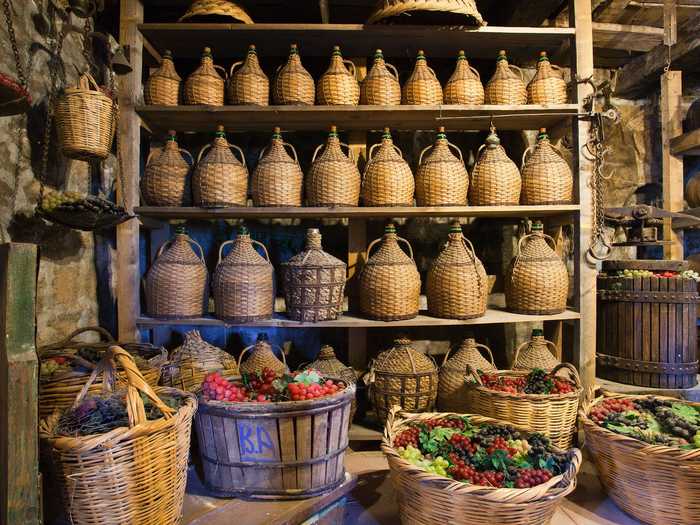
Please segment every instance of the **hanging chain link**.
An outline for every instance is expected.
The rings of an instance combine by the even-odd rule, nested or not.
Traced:
[[[13,24],[12,19],[11,5],[10,0],[3,0],[3,8],[4,14],[7,24],[9,37],[13,53],[15,59],[18,78],[22,87],[26,89],[27,87],[27,78],[22,64]]]
[[[606,176],[604,170],[606,159],[609,149],[605,144],[602,116],[593,117],[589,130],[589,139],[584,148],[585,155],[592,163],[592,172],[589,184],[592,191],[592,214],[591,243],[586,254],[594,260],[605,260],[612,254],[612,247],[605,234],[605,206],[604,187],[606,182],[612,178],[612,173]]]

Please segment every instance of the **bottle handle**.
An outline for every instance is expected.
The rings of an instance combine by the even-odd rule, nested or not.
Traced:
[[[495,362],[491,349],[487,346],[483,344],[479,343],[476,343],[475,346],[477,349],[481,348],[485,349],[488,355],[488,359],[491,364],[495,369],[496,367]]]
[[[523,82],[525,81],[524,76],[524,74],[521,68],[512,64],[507,65],[511,71],[515,71]]]
[[[430,149],[434,147],[432,144],[427,146],[421,151],[421,152],[419,156],[419,160],[418,164],[421,165],[422,163],[423,157],[426,152]]]
[[[523,347],[524,347],[530,343],[530,341],[525,341],[519,345],[516,349],[514,353],[513,360],[511,366],[511,370],[517,364],[519,357],[519,355]]]
[[[240,61],[233,63],[230,69],[229,73],[229,77],[230,79],[233,75],[233,72],[236,67],[241,65],[245,62],[241,61]]]
[[[432,68],[428,66],[426,66],[427,70],[431,73],[433,77],[437,80],[437,78],[436,74]]]
[[[347,149],[347,155],[350,160],[354,163],[356,163],[357,162],[355,158],[355,156],[352,150],[348,144],[340,142],[340,146],[345,146]]]
[[[396,145],[392,143],[392,145],[393,149],[397,152],[402,159],[403,159],[403,156],[401,151]]]
[[[477,151],[477,159],[479,159],[481,155],[482,152],[486,146],[486,144],[481,144]]]
[[[237,150],[239,154],[241,159],[242,165],[245,168],[247,168],[245,156],[243,151],[239,146],[232,144],[228,143],[228,147]]]
[[[199,249],[200,253],[198,257],[203,264],[205,264],[204,258],[204,254],[203,249],[199,243],[187,235],[186,235],[188,243],[195,245]],[[173,242],[173,239],[171,239],[166,241],[161,245],[156,254],[156,258],[161,256],[165,248]]]
[[[294,147],[294,146],[289,143],[285,142],[282,142],[282,145],[290,148],[293,154],[294,159],[297,164],[299,164],[299,163],[296,151]]]
[[[407,246],[409,251],[409,255],[412,261],[413,259],[414,261],[414,257],[412,248],[408,240],[405,239],[397,236],[397,241],[401,241],[405,243]]]
[[[158,147],[160,148],[155,148],[150,151],[148,156],[147,157],[146,162],[146,166],[148,166],[149,165],[153,155],[157,152],[161,153],[164,151],[164,147]]]
[[[194,165],[194,161],[193,157],[189,151],[187,149],[183,148],[178,148],[179,152],[182,154],[187,154],[188,158],[189,156],[190,164],[193,165]]]
[[[312,156],[312,158],[311,162],[313,163],[316,159],[318,153],[325,145],[325,143],[322,143],[317,146]]]
[[[222,263],[223,255],[223,250],[226,245],[235,243],[234,242],[234,240],[227,240],[221,244],[218,254],[218,259],[217,266]]]
[[[397,68],[393,65],[389,63],[385,62],[385,65],[390,72],[394,77],[397,82],[399,82],[399,74]]]
[[[480,73],[479,73],[477,69],[470,65],[469,68],[476,76],[479,81],[481,81]]]
[[[461,151],[457,146],[452,143],[448,141],[448,143],[447,141],[448,147],[452,147],[455,151],[457,151],[460,162],[464,165],[465,164],[464,162],[463,155]]]
[[[242,350],[237,363],[237,367],[240,371],[240,366],[242,362],[243,355],[247,352],[252,348],[253,348],[257,345],[255,344],[247,346]],[[272,349],[277,348],[282,357],[282,361],[284,365],[288,368],[284,351],[280,346],[271,344],[268,341],[268,343]]]
[[[346,59],[343,59],[342,61],[346,66],[350,66],[347,68],[350,70],[350,74],[356,79],[356,67],[354,63],[350,60]]]
[[[525,165],[527,158],[528,154],[531,154],[533,150],[533,146],[529,146],[523,153],[521,161],[521,171],[522,171]]]
[[[369,151],[368,154],[368,162],[371,162],[373,158],[373,153],[375,149],[381,145],[381,143],[376,143],[371,146]]]
[[[224,81],[228,80],[228,75],[226,69],[221,66],[217,65],[213,65],[213,66],[216,72],[217,71],[223,72],[223,79]],[[218,74],[221,76],[221,73]]]
[[[269,262],[271,262],[270,259],[268,251],[265,245],[262,243],[253,239],[251,239],[251,243],[254,245],[259,245],[262,249],[264,253],[265,259]]]
[[[211,142],[210,144],[206,144],[200,151],[197,160],[197,164],[199,164],[201,160],[202,156],[206,150],[210,149],[212,146]]]

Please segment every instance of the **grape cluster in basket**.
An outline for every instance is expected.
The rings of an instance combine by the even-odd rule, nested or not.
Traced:
[[[492,390],[500,391],[510,393],[541,394],[567,394],[575,391],[576,387],[571,381],[548,373],[541,369],[534,369],[526,376],[502,376],[495,374],[481,373],[480,378],[484,386]]]

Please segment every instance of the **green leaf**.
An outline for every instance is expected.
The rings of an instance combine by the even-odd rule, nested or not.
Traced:
[[[317,371],[313,370],[306,370],[294,376],[294,381],[298,383],[302,383],[307,386],[313,384],[317,384],[321,382],[321,376]]]
[[[528,461],[525,457],[521,457],[516,463],[516,467],[523,469],[528,469],[533,467],[532,463]]]
[[[502,471],[507,471],[507,451],[499,449],[494,451],[491,455],[491,462],[495,470]]]
[[[547,469],[551,471],[555,468],[556,464],[554,457],[550,455],[546,460],[543,456],[542,456],[538,458],[538,468],[543,469]]]
[[[504,487],[509,488],[513,488],[515,487],[515,483],[512,481],[507,481],[504,483]]]
[[[638,436],[639,434],[638,430],[632,427],[625,425],[617,425],[609,423],[605,425],[608,429],[617,433],[625,435],[634,436]]]
[[[684,419],[692,424],[696,424],[700,423],[700,415],[696,409],[691,406],[685,404],[679,403],[673,403],[671,407],[672,412],[676,415]]]

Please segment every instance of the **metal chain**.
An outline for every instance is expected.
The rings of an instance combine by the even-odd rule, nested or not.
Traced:
[[[19,81],[23,88],[27,89],[27,78],[21,63],[21,59],[16,39],[12,18],[10,0],[3,0],[3,9],[8,29],[8,33],[10,41],[16,64],[17,74]]]
[[[591,232],[591,242],[586,255],[595,260],[605,260],[612,254],[612,247],[605,235],[604,215],[605,211],[604,185],[612,176],[612,174],[606,176],[604,172],[605,159],[609,149],[604,143],[603,124],[601,118],[593,118],[589,130],[589,140],[584,147],[585,156],[593,163],[592,173],[589,183],[592,193],[592,211],[593,218]]]

